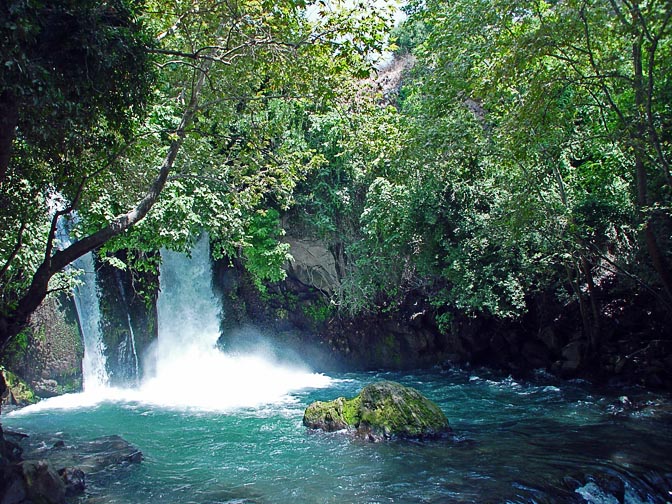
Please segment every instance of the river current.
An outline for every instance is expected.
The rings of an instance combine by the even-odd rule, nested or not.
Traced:
[[[301,365],[301,358],[256,337],[248,349],[223,348],[219,321],[227,315],[213,289],[208,237],[203,235],[188,256],[162,250],[157,342],[141,356],[133,349],[137,386],[130,389],[111,388],[96,308],[99,294],[94,284],[80,300],[80,325],[85,332],[84,392],[50,399],[3,416],[3,428],[28,434],[30,449],[50,454],[49,447],[77,447],[104,436],[120,435],[144,454],[140,464],[114,465],[87,474],[86,494],[76,501],[82,504],[247,504],[526,503],[663,504],[672,500],[672,439],[670,398],[635,389],[598,390],[583,382],[558,382],[544,374],[525,382],[481,370],[435,370],[410,373],[383,373],[317,374]],[[302,425],[303,411],[311,401],[355,396],[365,385],[384,378],[414,387],[439,404],[449,419],[454,436],[433,442],[396,441],[373,444],[343,433],[312,432]],[[140,381],[137,360],[141,358],[145,372]],[[87,275],[85,282],[95,282],[95,275]]]
[[[188,396],[167,405],[146,401],[141,395],[113,394],[104,399],[84,395],[59,398],[3,416],[4,428],[29,433],[34,442],[49,443],[55,433],[68,443],[117,433],[144,453],[143,463],[103,470],[87,477],[87,494],[80,502],[139,504],[292,503],[519,503],[584,502],[605,504],[628,503],[663,503],[672,501],[672,437],[668,398],[635,389],[598,390],[583,382],[557,382],[543,375],[529,381],[520,381],[481,370],[436,370],[413,373],[357,373],[326,376],[305,374],[313,384],[252,406],[191,407]],[[452,438],[429,442],[396,441],[374,444],[341,433],[310,432],[302,424],[303,411],[311,401],[354,396],[365,384],[388,378],[416,388],[439,404],[448,417],[455,434]],[[225,396],[246,384],[235,382],[202,384],[213,397]]]

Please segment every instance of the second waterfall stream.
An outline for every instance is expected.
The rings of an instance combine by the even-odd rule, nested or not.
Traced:
[[[201,411],[227,411],[243,408],[252,408],[267,404],[292,401],[291,393],[302,389],[327,387],[332,380],[324,375],[311,372],[306,366],[282,364],[262,350],[231,354],[222,351],[217,344],[220,334],[220,325],[223,309],[212,285],[212,272],[208,235],[202,235],[189,255],[163,250],[160,274],[160,294],[157,302],[158,320],[158,339],[147,354],[139,357],[144,361],[145,374],[138,387],[121,389],[97,383],[95,387],[87,387],[85,375],[84,393],[57,397],[40,402],[27,409],[74,408],[106,401],[131,401],[174,409]],[[84,336],[85,346],[96,339]]]
[[[220,331],[221,306],[213,288],[208,236],[204,234],[193,248],[190,256],[163,250],[160,283],[161,289],[157,305],[158,313],[159,339],[154,357],[156,365],[153,377],[147,378],[140,389],[144,400],[168,406],[210,410],[224,410],[233,408],[258,406],[262,404],[286,400],[291,390],[327,386],[330,381],[328,377],[295,367],[286,367],[261,354],[227,354],[217,347]]]

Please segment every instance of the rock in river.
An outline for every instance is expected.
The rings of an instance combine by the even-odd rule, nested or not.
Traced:
[[[303,424],[312,429],[321,429],[328,432],[346,429],[354,431],[358,436],[374,441],[379,441],[396,438],[407,439],[424,439],[440,437],[450,432],[448,420],[442,410],[433,402],[414,389],[392,381],[385,381],[369,385],[363,388],[359,395],[352,399],[341,397],[329,402],[317,401],[309,405],[304,414]]]

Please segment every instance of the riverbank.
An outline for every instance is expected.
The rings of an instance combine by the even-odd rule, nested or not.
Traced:
[[[32,439],[47,446],[57,431],[67,445],[112,434],[120,435],[143,453],[144,462],[91,475],[85,502],[116,501],[131,504],[148,504],[168,501],[175,504],[225,502],[266,503],[321,503],[336,500],[357,503],[390,500],[405,504],[421,502],[519,502],[578,503],[619,501],[664,504],[672,481],[672,468],[668,455],[672,447],[672,399],[664,392],[656,393],[639,388],[600,388],[579,380],[561,381],[541,372],[529,380],[519,380],[481,368],[397,372],[333,373],[328,388],[294,390],[282,400],[250,407],[205,411],[190,407],[186,397],[183,406],[151,404],[140,400],[119,400],[57,408],[45,403],[39,408],[26,408],[2,418],[8,429],[29,433]],[[355,396],[363,386],[382,380],[394,380],[415,388],[437,403],[448,417],[454,436],[436,441],[371,444],[343,434],[311,432],[302,425],[303,410],[313,401]],[[226,394],[236,383],[221,383],[217,394]]]

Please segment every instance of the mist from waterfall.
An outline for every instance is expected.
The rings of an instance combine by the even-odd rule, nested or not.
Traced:
[[[88,408],[103,401],[132,402],[164,408],[191,411],[208,411],[225,412],[242,408],[254,408],[269,404],[280,404],[296,401],[291,392],[329,386],[333,381],[325,375],[314,373],[299,363],[287,364],[277,359],[284,351],[271,351],[269,346],[260,343],[240,353],[224,352],[217,345],[220,335],[221,303],[212,286],[212,272],[208,235],[203,235],[197,242],[189,255],[165,250],[161,250],[160,291],[157,303],[158,319],[158,338],[146,355],[140,355],[145,374],[138,387],[122,388],[109,386],[99,328],[100,316],[95,276],[86,276],[82,286],[78,287],[77,308],[81,319],[91,320],[81,326],[85,334],[84,393],[66,395],[49,399],[24,409],[26,413],[37,410]],[[93,257],[79,267],[93,274]]]
[[[148,401],[166,406],[203,410],[223,410],[241,407],[251,407],[290,399],[288,393],[294,390],[327,386],[331,380],[326,376],[309,372],[306,368],[291,367],[275,362],[272,356],[261,351],[244,354],[231,354],[223,352],[217,345],[220,335],[220,322],[222,315],[222,307],[212,285],[212,272],[208,236],[204,234],[197,242],[189,255],[163,250],[160,277],[160,291],[157,304],[159,337],[153,358],[155,365],[152,376],[143,383],[141,390],[143,397]]]

